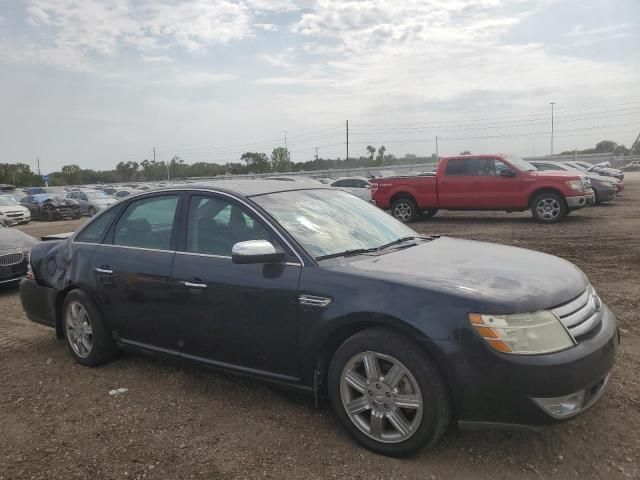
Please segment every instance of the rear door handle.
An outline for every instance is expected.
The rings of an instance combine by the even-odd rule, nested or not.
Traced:
[[[106,268],[97,267],[93,270],[97,273],[106,274],[113,274],[113,270]]]
[[[207,284],[199,283],[194,283],[186,281],[183,282],[183,285],[189,288],[195,288],[202,289],[207,288]]]

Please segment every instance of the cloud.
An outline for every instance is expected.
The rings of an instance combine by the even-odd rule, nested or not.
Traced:
[[[107,2],[99,0],[30,0],[25,20],[30,27],[41,29],[38,35],[43,45],[25,45],[28,49],[46,48],[55,55],[75,58],[79,63],[75,68],[82,68],[104,57],[114,57],[122,52],[132,48],[152,57],[154,50],[177,46],[192,52],[201,51],[212,46],[229,44],[255,35],[255,29],[274,31],[278,28],[272,23],[254,22],[254,16],[271,12],[290,11],[296,8],[290,1],[230,0],[189,0],[173,3],[166,0],[111,0]],[[50,62],[38,55],[27,55],[50,64],[60,65],[60,62]]]

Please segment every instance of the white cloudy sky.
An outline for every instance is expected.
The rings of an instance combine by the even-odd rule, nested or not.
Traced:
[[[640,130],[640,2],[636,0],[46,0],[2,0],[0,12],[0,162],[24,161],[31,164],[38,155],[46,172],[74,162],[85,168],[111,168],[120,160],[143,160],[156,145],[160,160],[178,154],[187,161],[237,161],[243,150],[267,151],[281,144],[286,129],[293,161],[310,160],[317,145],[321,156],[345,156],[344,120],[351,121],[351,155],[364,154],[366,144],[385,144],[390,153],[432,154],[437,134],[441,153],[508,151],[523,155],[549,153],[549,101],[556,101],[556,151],[590,146],[605,137],[629,145]]]

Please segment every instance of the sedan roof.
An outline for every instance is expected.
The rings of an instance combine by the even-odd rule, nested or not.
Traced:
[[[312,189],[323,189],[332,190],[332,188],[317,181],[304,181],[302,180],[293,182],[266,180],[257,180],[225,180],[202,183],[198,183],[182,186],[184,190],[197,189],[211,189],[232,192],[248,197],[281,192]]]

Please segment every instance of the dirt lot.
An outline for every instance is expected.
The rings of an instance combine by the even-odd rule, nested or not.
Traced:
[[[622,344],[611,386],[599,403],[591,410],[566,424],[547,428],[540,433],[460,433],[452,429],[435,449],[404,461],[373,455],[350,440],[327,410],[314,410],[312,401],[251,381],[128,354],[108,365],[91,370],[74,363],[52,331],[26,321],[15,289],[0,291],[0,479],[143,478],[199,479],[256,478],[442,479],[549,478],[640,478],[640,325],[640,173],[627,175],[625,196],[612,204],[573,213],[560,225],[545,226],[534,223],[529,214],[481,213],[440,213],[432,219],[414,224],[420,232],[510,244],[555,254],[577,264],[590,278],[601,296],[617,315],[622,332]],[[22,229],[34,235],[68,231],[79,222],[33,223]],[[107,392],[120,386],[130,390],[114,397]]]

